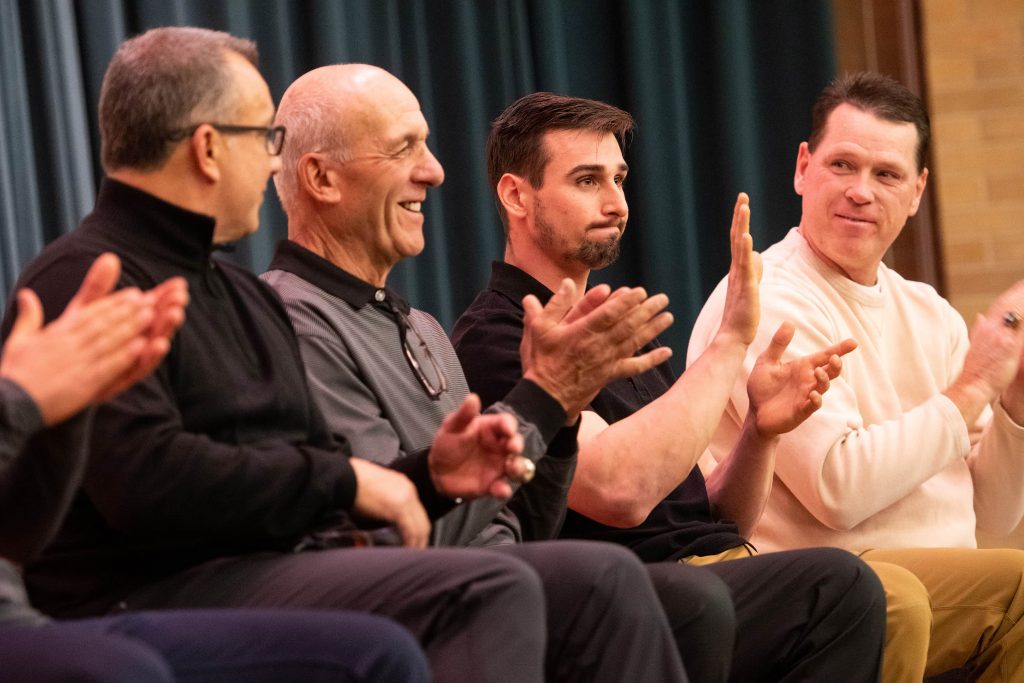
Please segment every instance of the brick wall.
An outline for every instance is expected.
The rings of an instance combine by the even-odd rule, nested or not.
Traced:
[[[949,299],[970,323],[1004,289],[1024,275],[1024,0],[920,0],[927,88],[935,139],[930,186],[937,196]]]

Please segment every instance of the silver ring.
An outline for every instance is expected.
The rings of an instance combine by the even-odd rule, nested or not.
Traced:
[[[1021,316],[1015,311],[1011,310],[1004,313],[1002,320],[1003,324],[1009,328],[1015,330],[1017,329],[1021,320]]]
[[[525,465],[523,474],[519,477],[519,481],[523,484],[529,483],[534,477],[536,473],[536,464],[531,460],[524,458]]]

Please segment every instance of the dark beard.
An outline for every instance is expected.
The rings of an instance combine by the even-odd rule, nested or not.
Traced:
[[[621,239],[616,237],[610,240],[600,241],[583,241],[572,255],[573,259],[582,263],[591,269],[601,269],[613,264],[619,256]]]

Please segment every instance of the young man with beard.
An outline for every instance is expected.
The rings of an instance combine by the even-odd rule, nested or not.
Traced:
[[[884,602],[878,580],[868,567],[849,553],[822,548],[757,557],[745,539],[757,524],[767,491],[750,485],[758,469],[770,467],[777,438],[814,412],[852,344],[844,341],[789,363],[780,360],[793,329],[783,325],[753,369],[749,393],[754,410],[744,426],[741,444],[719,476],[706,483],[696,464],[720,415],[758,323],[759,260],[748,232],[749,208],[745,195],[736,204],[730,236],[732,254],[727,311],[713,348],[694,370],[677,379],[664,363],[634,378],[610,382],[584,410],[579,435],[579,464],[568,495],[569,511],[561,536],[609,540],[628,546],[647,563],[703,564],[726,583],[732,596],[738,625],[730,678],[740,681],[817,680],[876,681],[881,660]],[[522,373],[517,351],[522,337],[524,295],[546,301],[564,278],[571,278],[582,293],[591,270],[611,263],[629,213],[622,186],[628,171],[620,144],[634,126],[628,113],[601,102],[537,92],[517,100],[494,121],[487,145],[488,169],[506,228],[505,262],[493,265],[491,282],[456,323],[453,340],[471,387],[487,401],[507,390]]]

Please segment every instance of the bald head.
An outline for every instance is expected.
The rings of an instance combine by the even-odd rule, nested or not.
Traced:
[[[367,64],[343,64],[318,68],[304,74],[291,84],[282,97],[276,117],[276,125],[286,126],[288,140],[282,155],[282,171],[275,176],[275,184],[285,212],[291,213],[298,199],[299,186],[297,179],[299,159],[311,152],[322,153],[337,161],[344,161],[358,154],[360,144],[378,133],[383,119],[389,111],[412,108],[419,109],[418,100],[405,84],[384,69]]]

